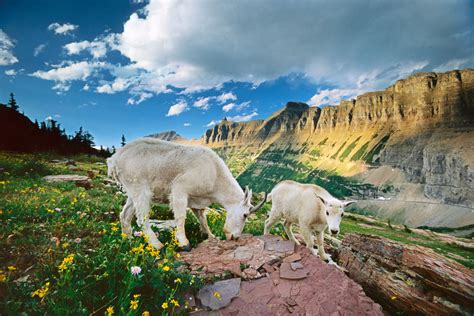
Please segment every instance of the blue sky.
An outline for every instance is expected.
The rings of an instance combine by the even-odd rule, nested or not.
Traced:
[[[149,134],[173,129],[185,137],[200,137],[209,126],[225,117],[238,121],[266,118],[288,101],[303,101],[315,106],[324,106],[366,92],[384,88],[398,79],[419,71],[443,71],[474,66],[473,1],[403,1],[395,4],[390,1],[253,1],[245,0],[228,2],[213,0],[191,1],[146,1],[112,0],[103,1],[2,0],[0,6],[0,102],[7,103],[9,92],[14,92],[22,111],[34,119],[55,118],[70,134],[81,126],[93,134],[98,145],[118,145],[122,133],[130,140]]]

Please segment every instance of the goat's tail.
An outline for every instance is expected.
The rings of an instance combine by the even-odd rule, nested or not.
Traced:
[[[272,199],[272,193],[271,192],[267,195],[266,202],[270,202]]]

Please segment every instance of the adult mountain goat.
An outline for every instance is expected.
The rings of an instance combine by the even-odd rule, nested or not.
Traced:
[[[331,234],[338,234],[341,219],[344,214],[344,207],[355,201],[341,201],[335,198],[323,188],[312,184],[303,184],[288,180],[283,181],[276,185],[268,196],[272,203],[272,208],[268,218],[265,223],[264,234],[268,234],[272,226],[281,219],[284,219],[284,229],[290,240],[299,245],[292,232],[292,225],[297,224],[300,228],[301,233],[306,244],[313,254],[318,255],[324,260],[330,260],[330,258],[325,252],[323,244],[324,234],[324,230],[328,227]],[[317,253],[313,247],[313,232],[316,232],[316,237],[318,249]]]
[[[210,149],[200,146],[183,145],[149,138],[143,138],[130,143],[119,149],[112,157],[107,160],[108,168],[108,176],[120,184],[128,197],[120,216],[123,233],[128,235],[132,233],[131,221],[135,215],[137,222],[152,245],[158,249],[163,246],[150,227],[149,216],[152,200],[169,201],[177,224],[176,236],[179,246],[186,250],[190,249],[189,241],[186,236],[184,228],[187,208],[191,208],[198,219],[202,229],[210,237],[214,237],[208,226],[204,209],[212,203],[219,203],[228,211],[224,229],[227,239],[238,238],[241,234],[247,216],[262,206],[265,200],[255,207],[251,205],[252,192],[246,188],[245,193],[241,188],[222,159]]]

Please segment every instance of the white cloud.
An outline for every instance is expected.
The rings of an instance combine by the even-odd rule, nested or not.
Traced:
[[[99,41],[94,41],[90,42],[86,40],[79,42],[73,42],[65,45],[64,47],[66,50],[68,55],[77,55],[83,51],[87,51],[96,59],[100,58],[105,56],[107,52],[107,47],[105,42]]]
[[[209,127],[211,127],[220,123],[218,122],[220,121],[212,120],[207,124],[204,126]]]
[[[8,71],[7,69],[4,73],[9,76],[13,76],[17,75],[17,71],[14,69],[9,69]]]
[[[182,125],[186,127],[192,126],[190,125],[192,124],[187,122]]]
[[[353,1],[345,1],[341,10],[341,3],[332,1],[273,2],[264,0],[251,2],[179,1],[151,0],[142,15],[133,13],[125,24],[118,49],[135,64],[151,73],[159,73],[158,86],[171,86],[183,88],[188,92],[218,86],[229,80],[249,82],[256,84],[293,73],[302,73],[315,82],[348,89],[357,89],[356,79],[377,70],[383,77],[369,77],[376,90],[392,83],[391,78],[399,79],[400,64],[429,62],[430,67],[444,63],[451,59],[464,59],[472,54],[472,43],[453,34],[463,34],[472,24],[472,20],[461,12],[469,12],[468,2],[448,2],[438,1],[430,4],[430,10],[426,10],[426,1],[420,1],[397,3],[381,2],[376,5],[363,4]],[[353,34],[364,34],[355,40]],[[288,48],[297,48],[289,55]]]
[[[58,81],[61,82],[75,80],[84,80],[88,78],[93,72],[99,68],[106,66],[106,64],[102,62],[89,62],[83,61],[81,62],[66,62],[60,65],[57,65],[52,69],[48,71],[37,71],[30,75],[46,80]]]
[[[127,102],[127,104],[132,105],[139,104],[152,97],[153,95],[152,93],[142,92],[140,93],[139,93],[133,97],[128,99]]]
[[[335,105],[339,104],[341,100],[350,99],[356,96],[362,92],[356,89],[323,89],[318,91],[308,102],[309,105],[314,106],[320,106],[318,107],[329,105]]]
[[[18,62],[18,58],[14,56],[12,50],[15,47],[14,42],[1,28],[0,31],[0,66],[5,66],[14,64]]]
[[[123,78],[117,78],[111,83],[107,83],[97,87],[96,92],[101,93],[109,94],[113,94],[117,92],[120,92],[126,90],[130,85],[131,83],[132,82],[128,80]]]
[[[258,115],[259,114],[255,111],[249,114],[239,115],[231,117],[228,117],[229,122],[230,121],[239,122],[243,122],[251,120],[254,117]]]
[[[188,105],[186,101],[182,100],[175,104],[170,107],[168,112],[166,116],[168,117],[173,116],[177,116],[184,112],[184,111],[188,110]]]
[[[68,82],[60,82],[62,81],[58,82],[51,88],[56,91],[57,94],[62,94],[70,90],[71,84]]]
[[[223,111],[228,112],[234,109],[238,111],[240,111],[245,108],[247,108],[250,104],[251,103],[250,101],[246,101],[239,104],[234,103],[230,103],[223,106],[222,109]]]
[[[449,61],[446,63],[440,65],[433,69],[433,71],[440,72],[442,72],[455,69],[459,69],[470,62],[471,61],[467,58],[465,59],[453,59]]]
[[[205,110],[209,109],[209,102],[214,98],[212,97],[203,97],[205,98],[200,98],[196,100],[193,104],[193,106],[200,109]]]
[[[228,101],[233,101],[237,100],[237,96],[231,92],[226,92],[228,93],[224,93],[216,97],[216,100],[221,104],[222,104]]]
[[[82,90],[87,91],[91,90],[90,89],[90,87],[87,83],[83,86]]]
[[[48,30],[52,31],[56,34],[62,35],[66,35],[69,34],[78,28],[80,26],[69,23],[60,24],[56,22],[54,23],[53,23],[48,26]]]
[[[36,57],[43,52],[47,45],[47,43],[43,43],[45,44],[41,44],[36,47],[35,46],[34,53],[34,57]]]
[[[233,109],[236,105],[235,103],[230,103],[228,104],[223,106],[222,109],[223,111],[227,112]]]

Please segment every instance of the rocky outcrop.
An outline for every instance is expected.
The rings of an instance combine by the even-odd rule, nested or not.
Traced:
[[[180,135],[175,132],[175,131],[167,131],[163,132],[154,134],[152,134],[145,137],[150,137],[159,139],[167,141],[177,141],[184,140],[184,138]]]
[[[199,303],[195,307],[200,310],[192,313],[199,315],[371,315],[383,315],[382,308],[366,296],[362,288],[348,277],[334,265],[330,265],[313,255],[304,247],[298,246],[277,236],[244,236],[237,241],[207,240],[188,253],[182,253],[181,259],[186,262],[194,273],[207,276],[211,279],[222,274],[226,271],[242,279],[235,278],[207,285],[198,292]]]
[[[357,234],[348,234],[344,239],[341,246],[337,252],[337,258],[341,266],[348,270],[348,275],[362,286],[368,295],[383,306],[386,310],[396,313],[415,315],[472,315],[474,303],[474,274],[472,270],[424,247],[412,245],[405,245],[380,237]]]
[[[45,176],[44,179],[48,182],[71,182],[75,183],[76,186],[81,187],[88,189],[92,188],[92,182],[90,177],[86,176],[69,174],[65,175],[53,175]]]

